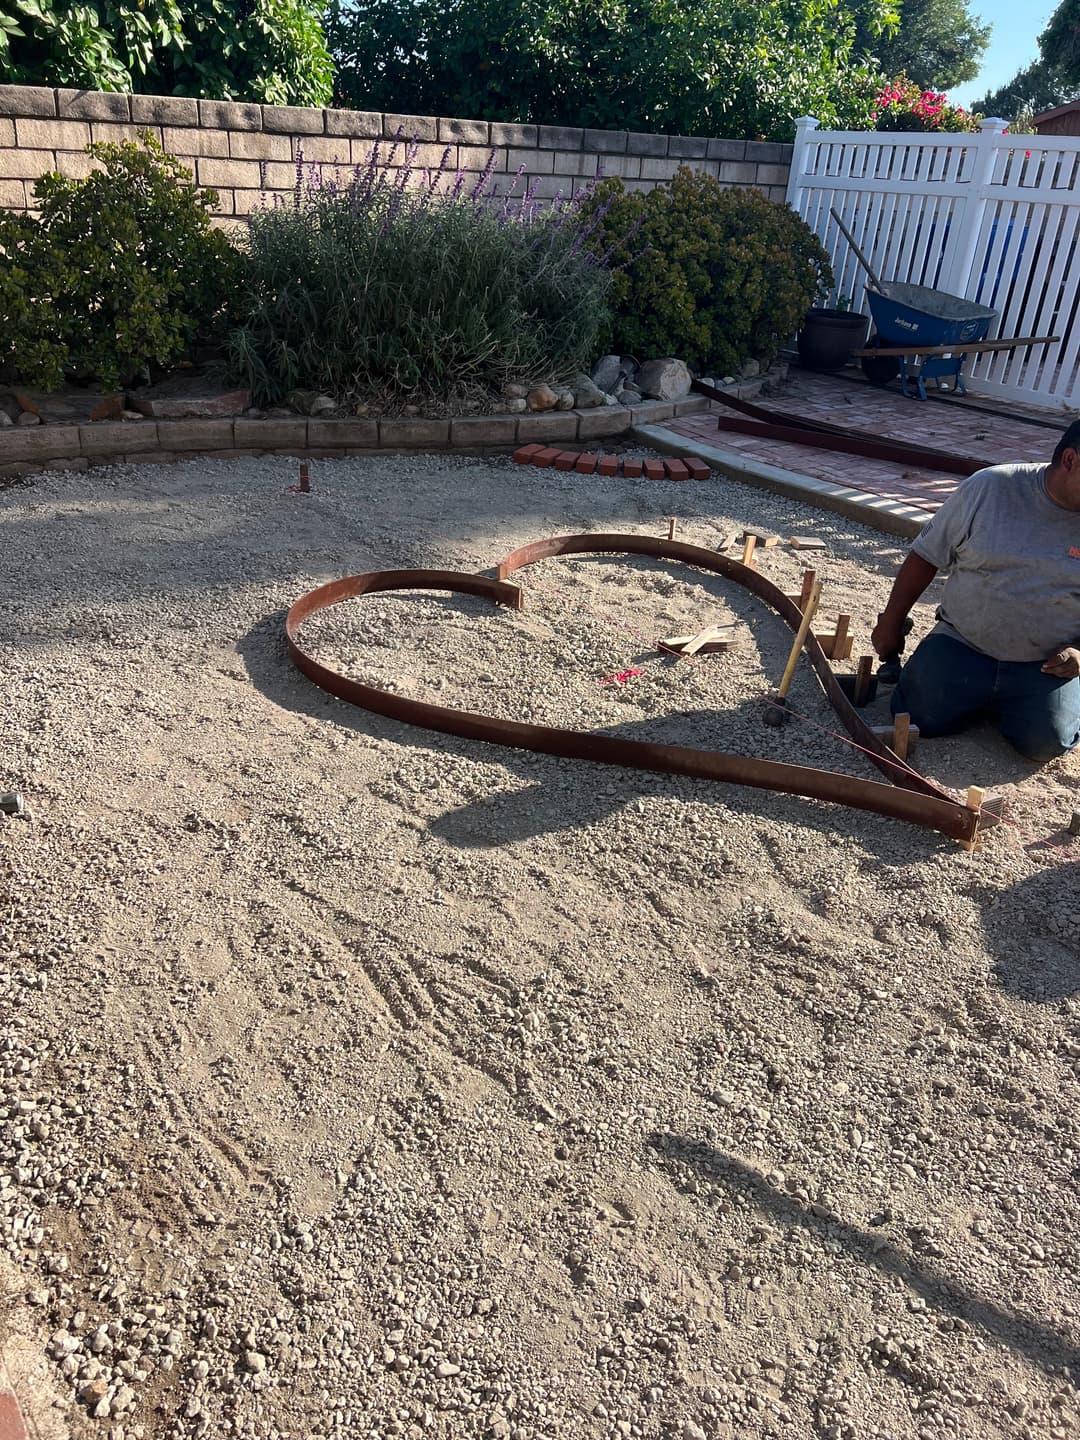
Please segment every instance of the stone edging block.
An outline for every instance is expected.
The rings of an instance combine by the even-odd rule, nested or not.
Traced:
[[[0,429],[0,476],[22,475],[45,469],[80,468],[110,463],[162,463],[196,455],[256,455],[272,453],[333,457],[349,454],[461,450],[510,450],[531,440],[570,445],[573,441],[629,434],[633,427],[708,408],[705,398],[692,395],[679,403],[647,402],[632,409],[614,407],[516,415],[465,416],[448,419],[417,417],[318,419],[293,416],[267,418],[218,418],[171,420],[107,421],[78,425],[49,425]]]

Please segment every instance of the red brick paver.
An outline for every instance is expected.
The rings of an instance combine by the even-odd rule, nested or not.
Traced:
[[[664,464],[665,471],[670,481],[685,481],[689,479],[689,469],[681,459],[665,459]]]
[[[579,455],[575,467],[576,472],[582,474],[586,475],[595,473],[598,461],[597,454],[587,452]]]
[[[999,463],[1014,461],[1047,461],[1066,421],[1057,428],[1053,417],[1047,415],[1046,426],[1025,423],[1003,407],[998,415],[966,409],[963,401],[944,403],[906,399],[896,387],[874,388],[856,379],[834,378],[793,370],[783,392],[762,402],[765,408],[844,425],[880,437],[918,443]],[[935,471],[826,451],[717,429],[717,409],[663,422],[665,430],[798,473],[928,510],[937,510],[960,482],[960,477]],[[973,403],[988,407],[993,402],[972,397]]]

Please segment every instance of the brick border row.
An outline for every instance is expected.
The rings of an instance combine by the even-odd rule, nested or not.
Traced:
[[[615,407],[530,414],[454,418],[310,419],[304,417],[119,421],[105,421],[81,425],[50,425],[0,429],[0,478],[14,478],[43,470],[82,469],[117,463],[161,463],[203,456],[251,456],[281,454],[319,458],[345,455],[435,451],[511,450],[534,441],[567,448],[575,442],[626,435],[635,428],[710,408],[704,397],[692,396],[678,402],[645,402],[633,408]]]

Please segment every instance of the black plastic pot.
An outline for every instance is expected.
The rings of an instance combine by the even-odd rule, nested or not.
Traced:
[[[815,307],[808,311],[797,339],[798,354],[803,367],[817,371],[838,371],[851,360],[855,350],[863,347],[869,322],[866,316],[856,313],[827,308]]]

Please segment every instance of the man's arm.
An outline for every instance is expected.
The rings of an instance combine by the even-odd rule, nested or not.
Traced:
[[[910,552],[901,566],[894,581],[888,601],[871,635],[871,644],[878,655],[884,658],[900,653],[903,641],[903,622],[936,575],[938,569],[916,553]]]

